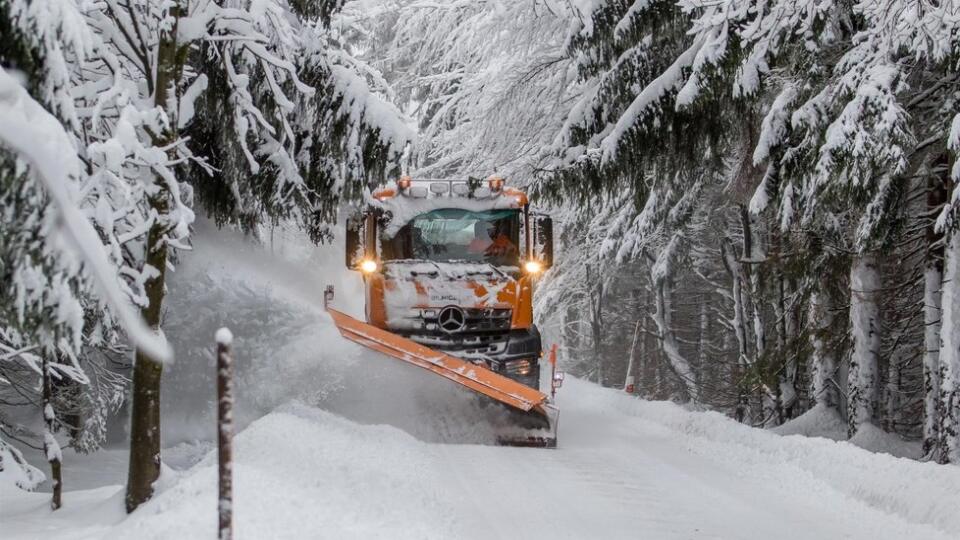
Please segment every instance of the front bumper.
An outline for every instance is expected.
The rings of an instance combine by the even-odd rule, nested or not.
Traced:
[[[487,367],[493,371],[530,387],[539,389],[541,347],[541,336],[535,327],[528,330],[510,330],[506,332],[460,333],[455,334],[407,332],[396,330],[399,334],[425,346]],[[515,369],[519,364],[528,364],[528,369]]]

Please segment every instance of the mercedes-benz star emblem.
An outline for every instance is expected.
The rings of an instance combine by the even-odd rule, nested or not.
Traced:
[[[438,325],[441,330],[447,333],[452,333],[460,331],[464,328],[466,321],[465,313],[461,308],[454,306],[449,306],[440,310],[438,317]]]

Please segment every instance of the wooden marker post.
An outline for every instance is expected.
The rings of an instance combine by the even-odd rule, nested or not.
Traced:
[[[232,451],[233,423],[233,379],[232,334],[228,328],[221,328],[216,332],[217,352],[218,435],[218,483],[219,487],[218,510],[219,521],[218,534],[219,540],[232,540],[233,534]]]

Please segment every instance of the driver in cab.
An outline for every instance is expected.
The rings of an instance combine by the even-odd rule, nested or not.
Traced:
[[[501,257],[515,253],[517,249],[507,236],[501,232],[495,223],[484,221],[479,221],[474,224],[474,238],[470,243],[468,247],[468,252],[474,254],[482,254],[488,257]]]

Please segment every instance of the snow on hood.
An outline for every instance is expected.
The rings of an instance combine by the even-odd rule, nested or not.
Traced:
[[[497,268],[490,264],[474,263],[448,263],[421,261],[394,261],[384,264],[384,271],[387,282],[384,291],[384,299],[388,325],[393,326],[402,325],[413,307],[440,307],[450,305],[465,307],[491,307],[498,304],[498,297],[507,287],[516,287],[516,281],[508,275],[509,268]]]

